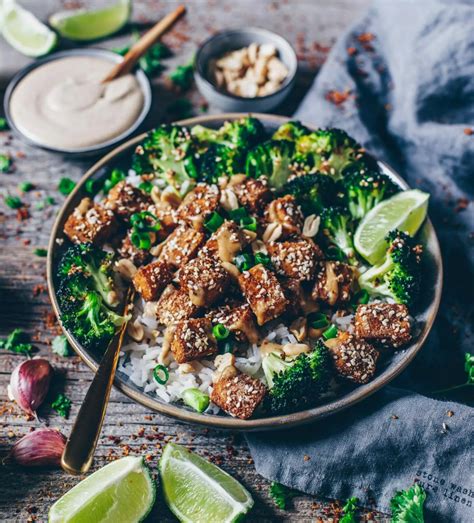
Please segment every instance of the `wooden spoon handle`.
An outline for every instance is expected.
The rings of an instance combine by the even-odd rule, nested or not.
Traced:
[[[185,6],[179,6],[176,10],[170,13],[158,22],[136,42],[125,56],[123,61],[115,65],[109,73],[104,79],[102,83],[108,82],[131,71],[141,56],[156,42],[158,38],[170,28],[186,11]]]

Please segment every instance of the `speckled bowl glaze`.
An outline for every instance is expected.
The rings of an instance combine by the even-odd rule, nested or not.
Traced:
[[[198,89],[210,104],[214,105],[227,112],[268,112],[280,105],[290,92],[294,84],[297,70],[297,60],[296,53],[288,42],[282,37],[265,29],[255,28],[248,28],[222,31],[211,37],[203,43],[196,54],[195,65],[195,78]],[[252,98],[246,98],[227,93],[217,88],[209,76],[208,66],[211,59],[221,56],[227,52],[248,46],[253,42],[260,44],[268,43],[273,44],[278,51],[279,57],[288,69],[289,73],[279,90],[269,95]]]
[[[425,249],[423,272],[423,293],[420,305],[415,312],[417,323],[417,331],[412,343],[403,350],[395,353],[379,369],[374,379],[366,385],[344,388],[338,397],[330,399],[313,408],[291,414],[245,420],[236,419],[226,415],[216,415],[200,414],[183,405],[165,403],[157,397],[146,393],[128,380],[127,376],[118,372],[114,383],[117,388],[132,399],[160,413],[188,422],[223,429],[254,431],[286,428],[311,422],[340,411],[353,405],[366,398],[390,382],[405,369],[421,349],[431,329],[438,310],[442,288],[442,260],[439,245],[435,231],[428,218],[421,228],[419,238]],[[87,171],[68,198],[60,211],[54,224],[49,243],[47,267],[49,292],[54,310],[61,323],[61,317],[56,294],[57,289],[55,275],[61,243],[64,238],[63,227],[68,216],[86,194],[84,186],[86,181],[91,178],[97,179],[102,177],[112,168],[118,166],[127,166],[134,148],[146,135],[142,134],[123,144],[105,156]],[[191,126],[199,124],[217,128],[226,121],[241,118],[245,114],[225,114],[216,116],[206,116],[181,121],[177,124]],[[101,356],[88,350],[81,346],[69,331],[63,327],[64,332],[72,346],[86,364],[95,372]],[[252,114],[263,122],[268,131],[272,131],[289,119],[282,117],[259,114]],[[403,179],[384,163],[379,162],[381,169],[404,189],[409,188]]]
[[[15,89],[22,79],[28,75],[31,71],[45,64],[56,60],[73,56],[89,56],[99,58],[103,58],[110,61],[111,67],[124,59],[116,53],[102,49],[83,48],[64,51],[52,54],[44,58],[35,61],[17,73],[10,82],[7,87],[4,98],[4,112],[10,127],[22,140],[30,145],[36,146],[51,152],[59,153],[65,156],[75,158],[91,156],[103,154],[127,138],[140,127],[148,114],[152,103],[152,92],[150,82],[145,73],[139,69],[134,72],[136,78],[142,91],[144,100],[142,110],[133,124],[123,132],[110,140],[91,146],[80,148],[71,149],[57,148],[42,145],[41,143],[31,139],[18,129],[11,115],[10,108],[10,99]]]

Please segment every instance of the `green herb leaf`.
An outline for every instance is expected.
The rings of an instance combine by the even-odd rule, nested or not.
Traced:
[[[21,192],[28,192],[34,189],[34,184],[26,181],[27,182],[24,182],[20,183],[18,187]]]
[[[5,204],[12,209],[16,209],[20,208],[24,205],[22,201],[19,197],[15,196],[8,195],[4,197]]]
[[[467,379],[466,382],[459,385],[457,385],[440,390],[434,391],[433,394],[445,393],[450,391],[462,389],[466,387],[474,386],[474,354],[466,353],[465,358],[464,369],[467,375]]]
[[[270,495],[276,504],[280,509],[285,510],[288,506],[290,500],[298,495],[297,491],[289,488],[277,482],[273,481],[270,486]]]
[[[344,515],[339,521],[339,523],[357,523],[356,513],[358,508],[359,499],[356,497],[350,497],[346,502],[342,510],[343,510]]]
[[[63,357],[67,357],[72,354],[67,338],[63,335],[57,335],[52,341],[52,352],[58,355]]]
[[[32,353],[34,348],[32,344],[26,342],[27,336],[22,329],[16,328],[11,332],[9,336],[5,339],[0,340],[0,348],[11,351],[15,353],[29,355]]]
[[[418,484],[415,484],[407,490],[398,491],[390,501],[391,513],[391,523],[424,523],[423,507],[426,497],[426,493],[422,487]]]
[[[41,257],[47,257],[47,249],[41,248],[35,248],[33,252],[36,256]]]
[[[186,91],[191,87],[193,80],[193,69],[194,59],[191,62],[185,65],[181,65],[176,68],[170,75],[170,79],[173,83],[176,86],[182,91]]]
[[[52,409],[56,411],[59,415],[65,418],[68,418],[72,402],[68,397],[63,394],[58,394],[56,398],[51,405]]]
[[[86,182],[84,187],[86,192],[91,195],[94,195],[99,192],[99,191],[101,187],[101,182],[92,178],[89,178]]]
[[[0,154],[0,172],[6,173],[9,171],[12,164],[12,160],[11,160],[10,156],[4,154]]]
[[[63,177],[59,182],[58,187],[58,191],[62,194],[66,196],[70,194],[76,185],[76,181],[75,183],[72,179],[65,177]]]
[[[5,131],[9,129],[8,123],[5,117],[0,117],[0,131]]]
[[[141,182],[138,187],[143,191],[149,194],[152,190],[154,186],[153,185],[151,181],[146,180],[142,182]]]

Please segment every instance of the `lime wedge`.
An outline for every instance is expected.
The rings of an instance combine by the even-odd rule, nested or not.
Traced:
[[[70,11],[62,11],[52,15],[49,20],[50,25],[59,32],[62,36],[71,40],[80,41],[88,41],[106,37],[116,32],[122,28],[129,19],[131,11],[131,0],[119,0],[118,3],[106,8],[95,10],[86,10],[82,9]]]
[[[28,56],[35,57],[41,56],[50,52],[55,46],[57,42],[57,37],[55,32],[51,30],[41,22],[30,12],[24,9],[11,0],[5,0],[0,5],[2,12],[0,15],[1,21],[1,28],[3,36],[8,43],[19,52]]]
[[[422,224],[427,213],[429,194],[416,189],[399,193],[387,200],[383,201],[376,206],[363,218],[354,235],[354,245],[359,254],[373,265],[385,255],[387,245],[384,238],[392,229],[398,229],[414,236]]]
[[[154,504],[156,491],[154,482],[142,458],[129,456],[115,461],[100,469],[79,483],[57,501],[51,508],[49,512],[49,523],[55,523],[119,523],[134,523],[142,520],[148,513]]]
[[[249,492],[235,479],[218,467],[193,453],[176,444],[168,443],[165,448],[159,466],[165,499],[170,509],[181,522],[192,523],[206,523],[215,522],[224,523],[237,521],[253,507],[253,500]]]

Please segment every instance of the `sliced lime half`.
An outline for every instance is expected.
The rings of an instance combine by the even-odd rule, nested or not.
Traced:
[[[129,456],[108,464],[79,483],[57,501],[51,508],[49,512],[49,523],[94,523],[134,523],[142,520],[151,509],[154,503],[156,491],[154,482],[142,458]]]
[[[169,442],[165,448],[159,465],[165,499],[170,509],[181,522],[190,523],[207,523],[214,522],[225,523],[238,521],[248,512],[253,505],[253,500],[249,492],[235,479],[218,467],[193,453],[178,445]]]
[[[64,37],[71,40],[80,41],[90,41],[105,37],[115,33],[122,28],[129,19],[131,11],[131,0],[119,0],[119,2],[106,8],[95,10],[83,10],[85,9],[62,11],[52,15],[49,20],[50,25],[60,33]]]
[[[28,56],[35,57],[41,56],[47,54],[56,46],[57,40],[57,35],[41,22],[30,12],[24,9],[11,0],[4,0],[0,5],[0,24],[3,36],[8,43],[19,52]]]
[[[383,201],[376,206],[363,218],[354,235],[354,245],[359,254],[372,264],[382,259],[385,254],[387,246],[385,238],[391,230],[398,229],[414,236],[422,224],[427,213],[429,194],[415,189],[399,193],[387,200]]]

